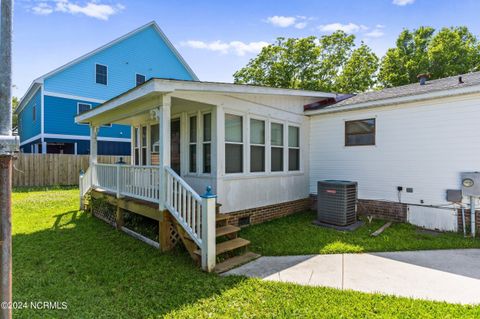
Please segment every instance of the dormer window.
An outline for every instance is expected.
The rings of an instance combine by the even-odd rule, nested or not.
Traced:
[[[104,85],[107,85],[108,77],[108,71],[107,66],[99,64],[96,64],[96,83]]]

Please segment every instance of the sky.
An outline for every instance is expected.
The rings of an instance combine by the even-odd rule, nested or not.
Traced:
[[[478,15],[480,8],[480,0],[309,0],[244,0],[240,1],[168,0],[16,0],[14,11],[13,75],[13,96],[22,97],[32,80],[149,22],[155,20],[201,80],[210,81],[232,82],[234,72],[244,66],[266,45],[275,41],[276,37],[304,37],[312,35],[320,37],[339,29],[356,36],[357,41],[365,41],[380,58],[389,47],[393,47],[398,34],[405,28],[412,29],[425,24],[436,28],[465,25],[476,35],[480,35],[480,25]]]

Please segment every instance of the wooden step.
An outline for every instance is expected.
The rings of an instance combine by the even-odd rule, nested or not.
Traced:
[[[227,236],[225,235],[233,234],[241,230],[240,228],[232,225],[227,225],[225,226],[216,228],[216,237]]]
[[[216,254],[217,256],[222,254],[239,248],[244,247],[250,244],[250,241],[246,240],[242,238],[237,238],[216,244]],[[201,254],[201,250],[197,249],[194,253],[200,256]]]
[[[219,274],[240,266],[261,257],[261,255],[252,252],[248,252],[242,255],[233,257],[226,260],[216,265],[214,271]]]

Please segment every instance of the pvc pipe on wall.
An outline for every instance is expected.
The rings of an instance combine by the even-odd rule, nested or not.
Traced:
[[[471,234],[474,239],[476,231],[475,226],[475,197],[471,196],[470,198],[470,202],[471,220]]]

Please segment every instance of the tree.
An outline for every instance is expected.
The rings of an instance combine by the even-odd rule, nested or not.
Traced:
[[[17,127],[18,127],[18,117],[15,113],[16,110],[19,104],[19,100],[17,97],[13,96],[12,99],[12,112],[13,110],[12,119],[12,127],[13,129]]]
[[[264,47],[257,57],[253,58],[245,67],[235,72],[234,77],[235,83],[242,83],[275,87],[344,92],[362,92],[372,87],[375,83],[374,75],[378,67],[378,59],[368,46],[362,43],[360,47],[355,50],[355,37],[342,31],[337,31],[330,35],[323,36],[319,38],[312,36],[304,38],[278,38],[274,44]],[[351,75],[350,81],[346,80]]]
[[[433,28],[424,26],[412,31],[407,30],[403,30],[400,34],[396,42],[396,47],[388,49],[380,64],[380,69],[378,77],[379,81],[383,86],[388,87],[396,86],[413,83],[417,81],[417,75],[424,73],[429,73],[432,79],[440,78],[452,75],[474,71],[479,66],[480,47],[477,38],[464,27],[443,28],[436,34]]]

